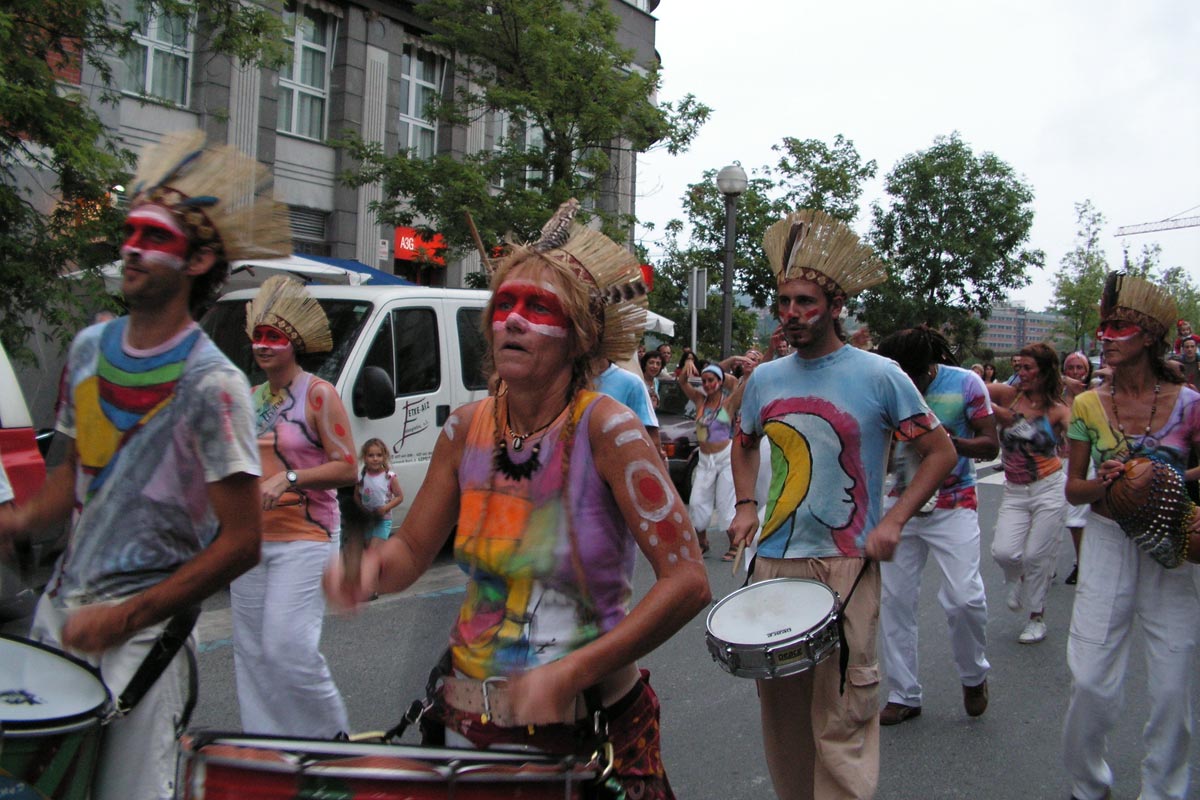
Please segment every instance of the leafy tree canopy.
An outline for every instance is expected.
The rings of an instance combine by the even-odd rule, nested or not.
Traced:
[[[88,297],[103,296],[98,267],[114,258],[122,216],[110,203],[109,189],[127,179],[133,158],[100,120],[96,109],[117,101],[113,69],[134,44],[135,22],[121,22],[120,7],[105,0],[7,0],[0,9],[0,286],[0,339],[15,358],[31,358],[26,342],[36,317],[42,317],[65,343],[79,326]],[[276,63],[283,52],[279,15],[239,0],[144,0],[136,7],[150,13],[180,14],[188,19],[197,36],[197,50],[230,54],[266,63]],[[83,270],[83,281],[60,281],[64,272]]]
[[[870,241],[888,265],[889,281],[859,297],[856,310],[877,336],[922,322],[937,328],[949,328],[960,346],[972,347],[971,326],[965,321],[973,314],[986,319],[992,307],[1002,301],[1010,291],[1029,284],[1029,269],[1042,267],[1045,255],[1039,250],[1026,248],[1033,219],[1032,192],[1011,167],[992,153],[976,155],[957,133],[936,139],[930,149],[903,157],[885,179],[885,190],[890,197],[886,205],[873,204]]]
[[[1072,341],[1077,351],[1089,347],[1098,324],[1098,303],[1109,268],[1100,241],[1100,233],[1105,221],[1103,214],[1094,208],[1089,199],[1075,205],[1077,221],[1076,246],[1061,259],[1060,268],[1053,281],[1053,296],[1050,308],[1065,319],[1055,330]]]
[[[352,186],[382,182],[384,199],[376,208],[380,221],[403,225],[425,222],[445,236],[450,247],[462,251],[473,244],[463,210],[470,211],[486,245],[497,245],[507,234],[523,240],[533,236],[560,202],[574,196],[601,218],[606,233],[621,242],[635,220],[599,204],[602,186],[621,147],[638,152],[660,145],[673,154],[686,150],[711,111],[690,94],[676,104],[653,102],[660,80],[657,65],[644,70],[634,65],[634,53],[617,43],[618,18],[599,0],[499,0],[485,4],[470,0],[430,0],[417,6],[436,32],[429,38],[454,52],[457,77],[453,93],[435,100],[426,111],[443,123],[465,124],[493,111],[506,116],[508,133],[493,148],[465,156],[443,154],[421,160],[406,149],[391,156],[380,146],[347,133],[346,146],[360,167],[344,177]]]

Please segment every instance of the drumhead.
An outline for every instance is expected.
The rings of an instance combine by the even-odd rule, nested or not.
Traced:
[[[92,714],[108,701],[108,692],[96,674],[87,667],[50,648],[20,639],[0,636],[0,725],[17,727],[28,726],[34,723],[52,723]]]
[[[799,636],[819,625],[836,607],[836,595],[828,586],[815,580],[786,578],[779,578],[753,584],[736,591],[724,599],[710,612],[707,622],[708,633],[726,644],[763,645]]]

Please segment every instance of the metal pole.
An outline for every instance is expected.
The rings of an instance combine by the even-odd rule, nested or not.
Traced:
[[[722,360],[729,358],[732,354],[732,285],[734,266],[734,245],[736,221],[735,214],[737,195],[724,195],[726,216],[725,223],[725,260],[722,287],[723,296],[722,303],[722,335],[721,356]]]
[[[698,310],[699,306],[697,293],[698,281],[698,271],[694,266],[691,271],[691,279],[689,291],[690,319],[691,327],[690,346],[693,353],[697,351],[697,330]]]

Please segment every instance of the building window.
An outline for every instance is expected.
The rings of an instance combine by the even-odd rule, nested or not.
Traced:
[[[277,115],[277,127],[279,131],[315,140],[324,139],[328,93],[336,19],[330,15],[305,6],[298,8],[292,3],[285,9],[283,20],[289,36],[286,40],[292,49],[292,60],[280,69]]]
[[[329,214],[323,211],[289,206],[289,218],[292,235],[293,251],[297,254],[304,254],[322,256],[329,256],[331,252],[328,240],[327,226]]]
[[[437,123],[430,113],[430,100],[441,95],[444,72],[444,59],[440,56],[407,43],[403,48],[401,60],[399,115],[399,144],[401,148],[408,149],[414,158],[431,159],[436,152]]]
[[[157,98],[181,106],[187,106],[191,57],[193,45],[188,16],[181,15],[152,15],[136,6],[130,9],[130,20],[135,24],[133,45],[125,58],[125,76],[121,89],[130,93]]]

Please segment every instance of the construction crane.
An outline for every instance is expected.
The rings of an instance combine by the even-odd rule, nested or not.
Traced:
[[[1178,217],[1165,219],[1161,221],[1126,226],[1118,228],[1115,235],[1120,236],[1142,234],[1160,231],[1191,227],[1200,226],[1200,215],[1191,217]]]

